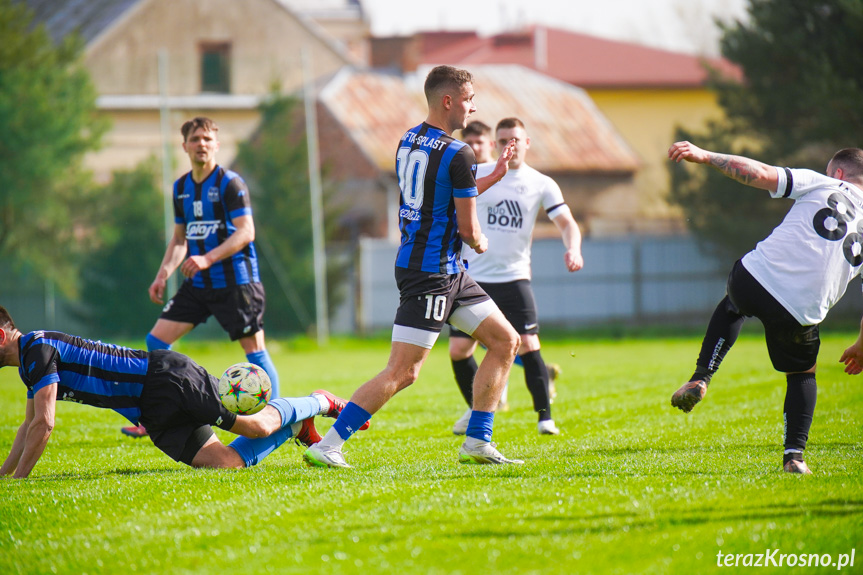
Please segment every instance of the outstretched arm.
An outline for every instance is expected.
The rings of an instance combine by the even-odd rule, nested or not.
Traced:
[[[13,442],[12,447],[8,456],[0,469],[0,476],[8,476],[15,472],[23,452],[28,429],[34,415],[34,399],[28,399],[26,403],[25,419],[19,428]]]
[[[684,160],[694,163],[711,165],[728,177],[747,185],[772,192],[776,191],[778,184],[778,176],[774,167],[752,159],[741,156],[722,154],[704,150],[687,141],[675,142],[668,151],[668,155],[671,160],[678,162]]]
[[[33,399],[28,399],[26,420],[19,431],[13,444],[12,451],[0,470],[0,475],[7,475],[14,472],[13,478],[26,478],[40,458],[49,439],[54,426],[57,384],[53,383],[37,391]],[[22,430],[25,432],[22,438]]]
[[[845,364],[845,372],[851,375],[857,375],[863,372],[863,320],[861,320],[860,334],[856,342],[844,351],[839,361]]]

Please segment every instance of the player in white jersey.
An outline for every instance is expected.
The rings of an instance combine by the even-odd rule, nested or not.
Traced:
[[[810,170],[773,167],[751,159],[703,150],[688,142],[676,142],[669,150],[670,159],[709,165],[741,183],[770,192],[772,198],[790,198],[795,202],[780,225],[764,240],[735,264],[728,278],[727,294],[717,307],[708,326],[694,374],[672,397],[672,405],[688,413],[704,398],[710,380],[736,339],[746,317],[757,317],[764,324],[767,347],[774,369],[786,373],[787,389],[784,405],[785,430],[783,467],[786,472],[808,474],[810,470],[802,457],[807,442],[816,402],[816,361],[820,343],[819,325],[829,310],[843,295],[849,282],[860,273],[863,262],[863,149],[849,148],[838,151],[827,165],[826,176]],[[846,366],[846,373],[856,375],[863,371],[863,325],[861,321],[861,332],[856,342],[844,351],[840,359]]]
[[[531,286],[531,245],[533,229],[540,209],[544,209],[560,231],[566,250],[564,257],[565,266],[571,273],[582,268],[581,234],[557,184],[524,162],[531,142],[524,125],[518,118],[506,118],[496,125],[496,145],[501,148],[515,141],[515,148],[507,173],[500,181],[477,198],[477,212],[483,232],[489,239],[488,251],[480,255],[469,249],[463,249],[462,256],[467,263],[468,274],[488,293],[520,335],[521,343],[518,354],[523,364],[526,382],[539,418],[538,433],[556,435],[559,431],[551,416],[548,369],[541,356],[536,305]],[[467,402],[471,404],[471,384],[477,368],[473,356],[477,342],[457,329],[451,329],[450,354],[456,380]],[[478,165],[477,178],[490,174],[494,164]],[[463,416],[453,428],[454,433],[462,434]]]

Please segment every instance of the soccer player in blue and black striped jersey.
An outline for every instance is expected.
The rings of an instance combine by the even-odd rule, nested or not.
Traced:
[[[59,332],[35,331],[24,334],[18,330],[6,309],[0,306],[0,367],[16,366],[27,389],[25,418],[16,435],[9,455],[0,468],[0,476],[27,477],[43,453],[54,427],[56,401],[70,401],[114,410],[136,425],[144,423],[154,444],[173,459],[194,467],[241,468],[255,465],[291,437],[308,446],[321,439],[313,424],[316,414],[335,418],[347,402],[322,389],[306,397],[273,399],[262,411],[252,415],[237,415],[224,408],[218,393],[218,380],[187,357],[169,350],[142,351],[85,339]],[[241,436],[226,446],[213,434],[213,425]]]
[[[493,173],[478,184],[475,179],[476,165],[474,154],[469,145],[450,136],[454,130],[465,128],[469,116],[475,111],[472,75],[466,71],[447,66],[437,66],[426,77],[425,93],[429,108],[427,120],[406,132],[399,143],[394,161],[400,189],[400,218],[401,244],[395,261],[395,274],[400,292],[400,303],[394,322],[391,353],[387,367],[382,372],[359,388],[323,440],[306,451],[303,458],[312,466],[348,467],[341,450],[344,442],[396,393],[414,382],[445,322],[456,326],[485,344],[488,351],[475,377],[473,411],[458,459],[464,463],[522,463],[505,457],[491,444],[493,415],[519,343],[518,335],[489,297],[464,271],[460,256],[462,241],[481,254],[487,249],[488,241],[481,232],[476,211],[476,196],[505,175],[513,147],[504,149]]]
[[[179,267],[186,279],[172,299],[164,306],[161,316],[146,338],[148,350],[169,349],[174,342],[213,315],[227,332],[232,341],[239,341],[249,361],[263,368],[271,379],[273,397],[280,395],[278,374],[266,348],[263,327],[265,292],[258,273],[258,262],[254,244],[255,230],[248,187],[239,175],[218,165],[215,158],[219,147],[217,126],[210,118],[196,117],[182,125],[183,148],[190,158],[192,170],[175,182],[173,193],[175,228],[156,276],[148,291],[153,303],[164,304],[164,293],[168,277]],[[136,437],[146,435],[145,427],[123,427],[123,433]]]

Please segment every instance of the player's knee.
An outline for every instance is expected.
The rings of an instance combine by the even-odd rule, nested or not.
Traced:
[[[235,450],[225,445],[220,444],[202,448],[188,464],[194,468],[235,469],[240,469],[245,467],[245,463]]]
[[[450,357],[453,361],[458,361],[467,359],[473,355],[474,347],[472,340],[466,340],[467,344],[465,345],[451,345],[449,349]]]
[[[419,365],[413,365],[403,371],[396,377],[397,387],[397,391],[400,391],[413,384],[418,379],[421,366]]]
[[[217,469],[240,469],[245,468],[244,462],[227,458],[220,458],[218,459],[200,462],[193,461],[190,467],[204,469],[204,468]]]
[[[249,434],[245,435],[251,439],[265,437],[272,433],[272,430],[261,421],[256,421],[252,427]]]
[[[248,438],[253,439],[269,436],[275,429],[270,426],[267,419],[259,414],[253,416],[239,416],[237,422],[241,424],[240,426],[235,425],[231,431]]]
[[[518,351],[521,344],[521,338],[511,325],[507,325],[505,330],[500,334],[499,343],[497,346],[500,352],[505,353],[514,358]]]

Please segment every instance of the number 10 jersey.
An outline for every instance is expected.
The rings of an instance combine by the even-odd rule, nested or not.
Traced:
[[[434,273],[454,274],[463,271],[460,254],[462,244],[457,225],[454,198],[468,198],[477,196],[475,158],[471,147],[436,127],[424,122],[405,133],[400,142],[396,157],[396,170],[401,193],[399,214],[401,241],[396,260],[397,267]]]
[[[781,168],[776,167],[779,178],[777,190],[771,193],[772,198],[788,198],[796,200],[780,225],[752,251],[742,258],[743,266],[803,325],[819,324],[843,295],[849,282],[860,273],[863,262],[863,192],[852,184],[826,176],[810,170]]]

